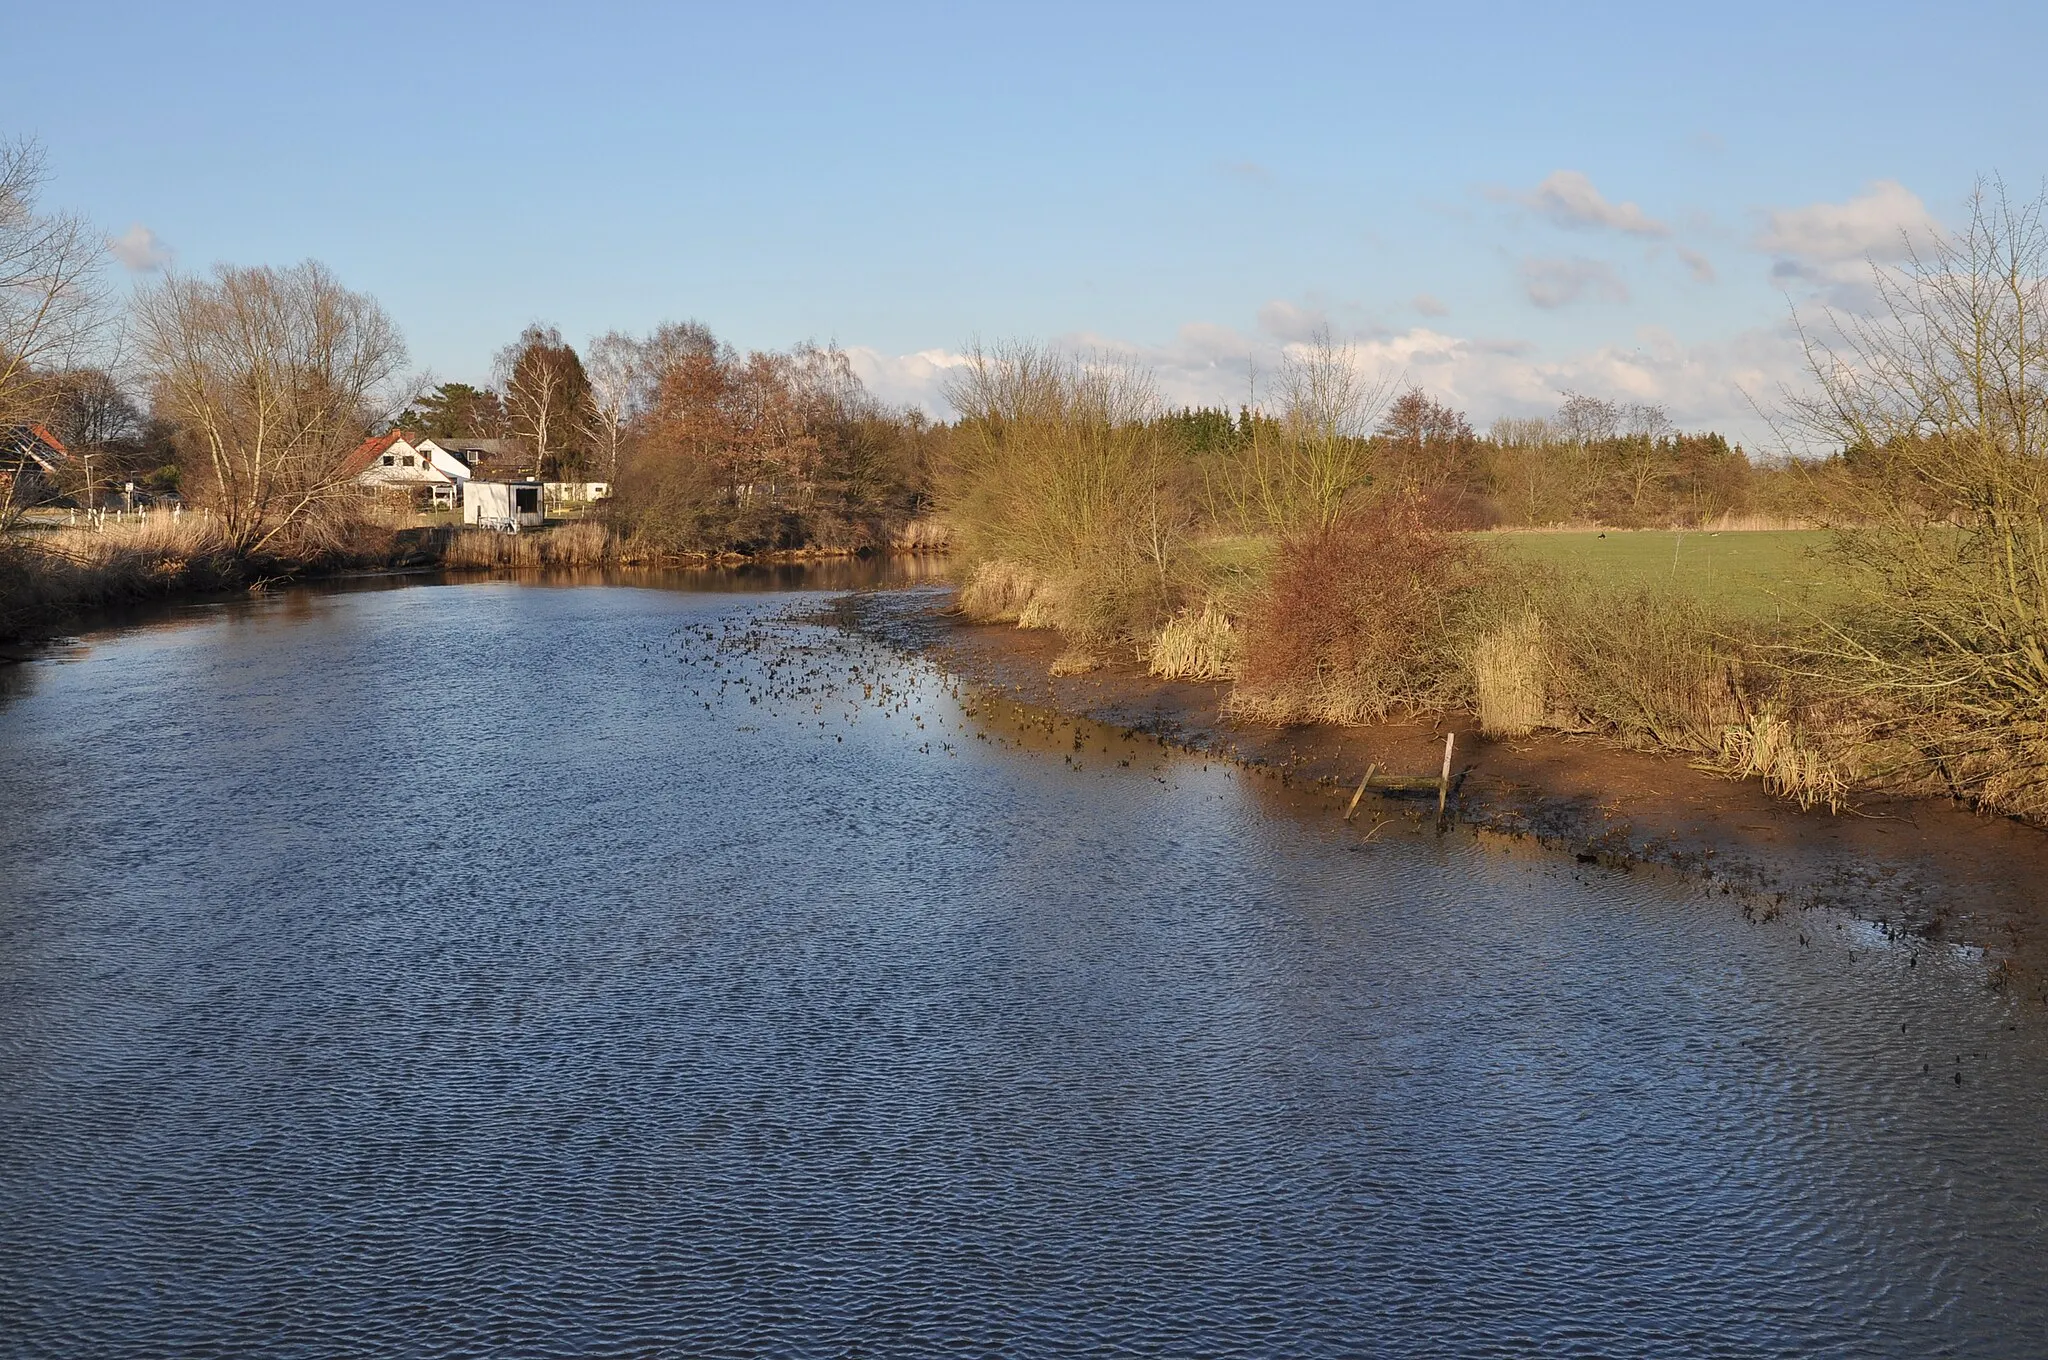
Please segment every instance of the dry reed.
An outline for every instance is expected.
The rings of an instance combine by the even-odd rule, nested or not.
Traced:
[[[599,567],[616,556],[618,545],[606,526],[594,521],[581,521],[548,530],[511,534],[476,528],[448,530],[441,552],[442,565],[454,569],[536,569],[544,567]]]
[[[982,623],[1012,623],[1024,627],[1056,626],[1056,593],[1042,577],[1010,560],[997,558],[985,561],[976,566],[958,594],[958,606],[969,618]]]
[[[1148,673],[1162,678],[1211,681],[1236,679],[1242,664],[1241,636],[1233,628],[1227,615],[1212,602],[1205,602],[1199,611],[1183,611],[1168,619],[1147,648]]]
[[[1810,748],[1792,722],[1765,706],[1751,711],[1741,723],[1724,728],[1719,753],[1719,766],[1739,778],[1758,777],[1775,794],[1797,801],[1804,810],[1822,804],[1838,814],[1847,800],[1850,783],[1832,761]]]
[[[1545,659],[1541,621],[1533,612],[1484,634],[1473,648],[1472,666],[1478,716],[1482,730],[1490,736],[1526,737],[1545,722]]]

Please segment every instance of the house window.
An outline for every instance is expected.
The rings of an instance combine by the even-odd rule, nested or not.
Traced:
[[[395,455],[391,455],[387,454],[382,457],[382,464],[385,466],[391,466],[395,464],[396,459]]]
[[[405,455],[402,460],[403,466],[410,468],[416,466],[416,458],[412,455]]]

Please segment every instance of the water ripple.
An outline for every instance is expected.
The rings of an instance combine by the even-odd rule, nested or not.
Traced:
[[[652,591],[481,586],[321,598],[98,643],[0,706],[0,1126],[0,1353],[19,1356],[1241,1354],[2035,1356],[2048,1332],[2048,1040],[1986,987],[1981,963],[1813,916],[1763,926],[1677,885],[1400,831],[1367,847],[1332,817],[1304,818],[1267,784],[1151,744],[957,692],[929,668],[821,629],[771,621],[784,602]]]

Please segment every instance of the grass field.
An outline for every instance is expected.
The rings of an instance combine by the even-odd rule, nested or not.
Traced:
[[[1744,531],[1607,531],[1535,532],[1495,531],[1481,537],[1529,560],[1582,571],[1601,583],[1668,585],[1691,592],[1717,607],[1754,617],[1770,617],[1807,608],[1825,609],[1832,599],[1822,552],[1831,536],[1822,530]]]

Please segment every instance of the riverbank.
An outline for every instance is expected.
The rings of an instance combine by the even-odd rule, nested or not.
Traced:
[[[515,535],[449,525],[353,524],[334,541],[297,552],[237,554],[226,549],[203,517],[158,515],[101,529],[41,529],[0,539],[0,664],[26,659],[36,644],[64,635],[109,614],[291,585],[395,574],[624,570],[650,573],[809,566],[886,558],[937,562],[944,554],[944,538],[912,526],[885,550],[814,546],[752,553],[649,552],[619,538],[595,521],[573,521]]]
[[[951,610],[951,591],[923,590],[855,595],[838,612],[847,626],[932,659],[961,678],[1026,703],[1143,733],[1243,763],[1302,793],[1328,800],[1330,816],[1339,816],[1369,765],[1394,775],[1436,775],[1447,732],[1457,734],[1451,822],[1479,834],[1534,842],[1587,862],[1617,867],[1658,864],[1747,899],[1762,913],[1816,906],[1843,910],[1893,936],[1988,949],[2001,960],[2000,978],[2035,1001],[2048,1005],[2048,835],[2017,822],[1926,799],[1870,798],[1846,814],[1800,809],[1760,786],[1695,768],[1681,759],[1626,750],[1602,739],[1550,734],[1509,741],[1483,737],[1469,714],[1449,714],[1443,721],[1348,727],[1255,725],[1226,715],[1222,683],[1160,680],[1134,662],[1110,661],[1085,674],[1050,674],[1065,644],[1057,632],[971,623]],[[1354,820],[1363,838],[1380,818],[1435,817],[1435,803],[1367,796]]]

